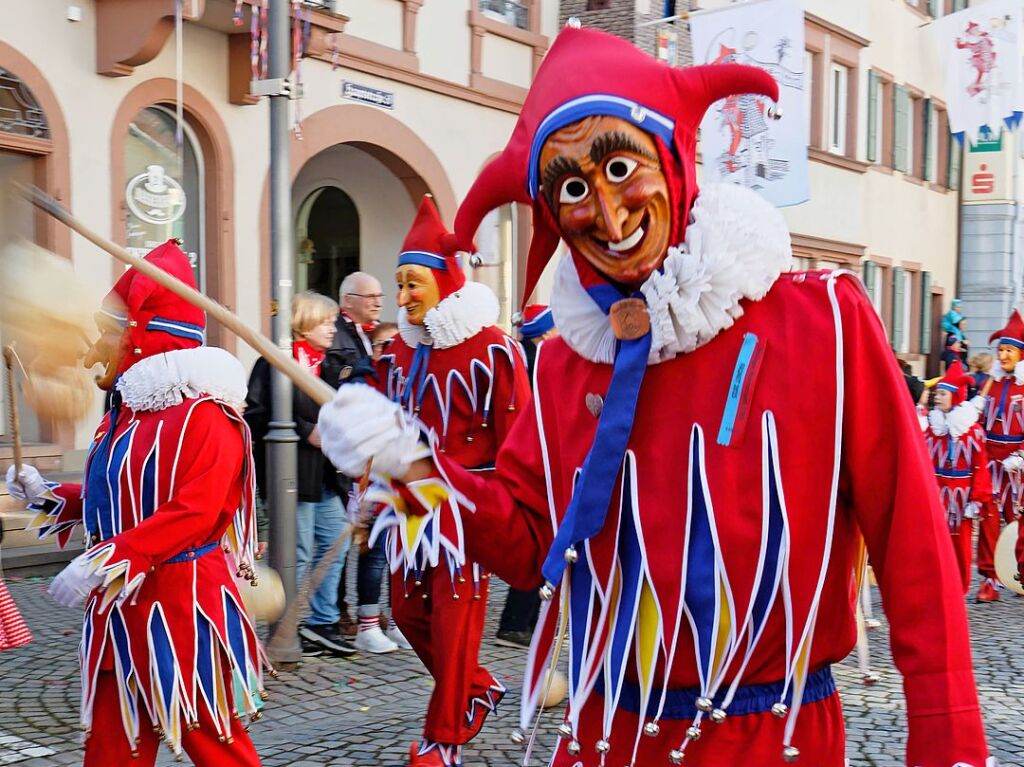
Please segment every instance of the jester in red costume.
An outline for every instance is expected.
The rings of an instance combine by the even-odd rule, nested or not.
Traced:
[[[454,237],[446,231],[431,197],[424,198],[398,258],[399,334],[380,361],[379,386],[396,408],[420,421],[437,450],[468,471],[490,472],[502,442],[530,398],[525,360],[518,344],[494,325],[499,311],[497,299],[485,285],[467,281],[454,253]],[[392,607],[394,620],[435,680],[422,737],[410,750],[409,767],[460,765],[462,746],[476,735],[506,692],[505,686],[478,663],[478,653],[485,620],[489,576],[465,551],[462,516],[457,501],[437,505],[436,512],[423,517],[419,499],[430,499],[435,489],[430,481],[404,489],[417,513],[405,513],[407,502],[397,498],[377,520],[370,541],[388,530],[387,549],[392,572]],[[328,456],[343,461],[349,450],[330,441],[323,447]],[[380,397],[366,387],[350,386],[352,397]]]
[[[876,313],[857,278],[844,272],[784,273],[792,259],[783,217],[752,192],[732,185],[696,189],[696,132],[707,106],[733,93],[756,93],[777,101],[777,84],[765,71],[733,63],[680,69],[661,64],[623,40],[589,30],[567,29],[556,39],[534,80],[509,143],[474,183],[456,218],[455,232],[465,250],[487,211],[512,201],[533,205],[533,234],[524,295],[528,296],[561,238],[570,249],[557,268],[550,304],[561,335],[538,350],[533,403],[517,421],[499,453],[494,476],[474,475],[435,447],[426,461],[399,413],[383,398],[351,410],[340,396],[320,413],[325,442],[345,434],[362,460],[378,461],[400,490],[428,480],[442,484],[449,494],[422,507],[459,501],[467,554],[519,588],[539,587],[545,599],[529,657],[521,723],[527,727],[555,649],[568,639],[569,701],[552,765],[562,767],[677,764],[778,766],[798,760],[814,767],[844,767],[844,722],[829,665],[846,657],[855,644],[854,560],[864,539],[890,615],[894,659],[906,682],[909,767],[983,767],[988,757],[974,683],[961,586],[920,428]],[[796,369],[812,397],[798,396],[791,385]],[[374,411],[375,431],[348,425]],[[807,366],[805,349],[814,348],[818,364]]]
[[[970,54],[970,62],[976,73],[976,80],[967,87],[967,93],[971,96],[975,96],[987,89],[987,84],[984,82],[995,67],[997,57],[993,40],[987,31],[974,21],[970,21],[965,29],[963,38],[958,37],[955,42],[957,49],[966,49]]]
[[[980,411],[986,434],[993,500],[982,509],[979,527],[977,558],[978,570],[983,579],[976,598],[980,602],[991,602],[1000,598],[994,562],[994,553],[1003,519],[1008,523],[1017,518],[1022,498],[1022,472],[1024,468],[1024,363],[1024,321],[1018,311],[1014,309],[1005,328],[994,333],[988,341],[997,343],[997,361],[990,373],[992,381],[973,402]],[[1018,549],[1024,549],[1024,544],[1019,544]],[[1019,553],[1018,562],[1024,559]]]
[[[86,603],[80,651],[82,682],[81,726],[85,732],[85,766],[154,765],[161,735],[175,754],[185,752],[200,767],[251,767],[260,763],[241,717],[258,717],[263,695],[263,652],[241,601],[233,574],[251,571],[255,545],[254,482],[249,432],[237,409],[245,399],[245,373],[237,359],[221,349],[204,347],[205,314],[131,268],[115,283],[96,318],[102,334],[87,356],[86,365],[105,365],[97,384],[111,391],[112,403],[91,442],[82,484],[50,483],[29,466],[7,480],[12,493],[30,501],[41,536],[54,535],[63,547],[79,524],[84,527],[87,548],[54,579],[49,593],[64,606]],[[189,285],[195,285],[189,260],[172,240],[148,253],[145,259]]]
[[[974,522],[982,508],[992,502],[992,487],[989,472],[984,429],[978,422],[978,410],[970,403],[965,401],[968,387],[974,380],[966,374],[959,360],[950,366],[935,388],[935,408],[929,413],[926,439],[955,551],[964,595],[970,588]]]

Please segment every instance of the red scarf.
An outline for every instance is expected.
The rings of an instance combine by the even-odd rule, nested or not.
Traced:
[[[366,323],[358,323],[349,315],[343,309],[341,313],[345,320],[361,328],[365,334],[369,334],[376,328],[380,321],[373,321]]]
[[[292,348],[293,358],[297,361],[313,375],[319,377],[321,364],[325,357],[325,352],[316,350],[305,340],[298,340],[293,342]]]

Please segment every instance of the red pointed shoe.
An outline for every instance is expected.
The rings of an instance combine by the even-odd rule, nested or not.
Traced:
[[[457,746],[445,746],[441,744],[433,744],[425,752],[421,754],[420,741],[413,741],[410,746],[408,767],[462,767],[461,754],[461,748]]]

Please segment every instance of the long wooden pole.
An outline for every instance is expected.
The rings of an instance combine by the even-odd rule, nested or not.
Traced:
[[[20,472],[23,462],[22,448],[20,430],[20,421],[17,404],[16,385],[14,375],[15,354],[13,348],[9,345],[3,349],[3,355],[6,368],[6,376],[8,421],[11,433],[13,449],[13,463],[16,475]]]
[[[247,325],[235,314],[220,304],[171,275],[94,232],[79,221],[48,194],[36,187],[14,183],[15,188],[33,204],[120,261],[130,266],[193,305],[204,310],[207,314],[247,343],[319,405],[325,404],[333,398],[334,390],[325,382],[312,375],[288,355],[283,352],[267,337]]]

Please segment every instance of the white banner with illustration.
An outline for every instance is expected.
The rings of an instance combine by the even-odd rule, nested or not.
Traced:
[[[751,2],[692,14],[689,18],[694,64],[738,63],[760,67],[771,73],[779,84],[782,119],[774,121],[769,115],[770,100],[755,95],[741,94],[718,101],[708,110],[701,127],[701,146],[704,183],[729,182],[752,188],[778,207],[800,204],[809,198],[808,169],[809,118],[804,71],[804,12],[802,0],[755,0]]]
[[[1024,111],[1024,85],[1022,81],[1022,49],[1021,44],[1022,0],[989,0],[937,20],[932,25],[939,54],[945,74],[946,96],[951,132],[962,140],[965,133],[972,143],[977,141],[981,127],[986,126],[997,134],[1003,124],[1015,129]]]

